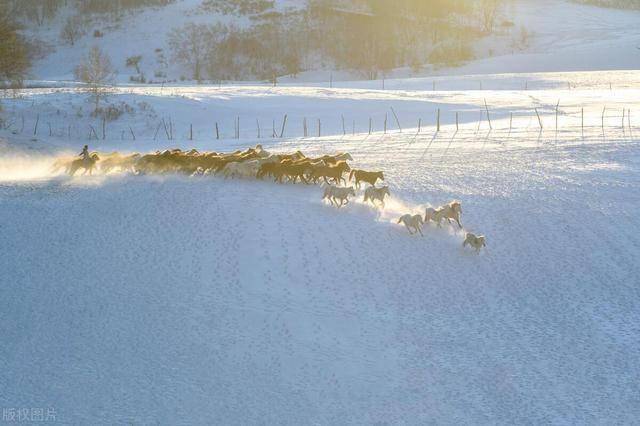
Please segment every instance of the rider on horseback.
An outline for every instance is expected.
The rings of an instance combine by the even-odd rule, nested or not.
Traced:
[[[82,160],[86,160],[89,158],[90,154],[89,155],[88,145],[84,145],[82,152],[78,155],[84,159]]]
[[[82,152],[78,155],[82,158],[83,162],[84,166],[85,165],[89,164],[90,160],[90,154],[88,149],[88,145],[84,145]]]

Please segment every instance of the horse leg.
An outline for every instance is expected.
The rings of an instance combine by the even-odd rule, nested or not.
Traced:
[[[419,232],[422,237],[424,237],[424,235],[422,231],[420,226],[418,226],[420,225],[416,226],[416,228]]]
[[[459,219],[457,218],[456,217],[456,221],[459,226],[460,229],[464,228],[463,227]]]

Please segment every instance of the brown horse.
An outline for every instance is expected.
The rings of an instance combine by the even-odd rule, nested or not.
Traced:
[[[69,175],[74,176],[77,171],[82,168],[85,170],[84,175],[89,171],[90,176],[96,164],[100,159],[97,153],[93,153],[86,159],[80,158],[72,161],[69,167]]]
[[[286,160],[281,163],[281,168],[283,175],[288,177],[295,184],[297,181],[299,179],[307,185],[308,182],[305,176],[310,167],[306,162],[296,163],[297,162],[291,163]]]
[[[333,165],[328,165],[324,166],[322,165],[316,166],[312,168],[311,177],[316,184],[320,178],[324,179],[325,183],[329,184],[328,178],[333,179],[335,183],[339,185],[343,180],[346,185],[347,181],[343,178],[343,174],[351,170],[349,166],[346,161],[340,161]]]
[[[355,170],[355,169],[351,171],[349,178],[350,182],[355,176],[356,188],[360,189],[360,182],[362,181],[370,184],[374,187],[378,179],[384,181],[384,177],[383,172],[369,172],[361,170]]]

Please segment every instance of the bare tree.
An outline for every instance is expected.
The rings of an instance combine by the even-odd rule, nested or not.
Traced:
[[[504,3],[504,0],[480,0],[478,3],[480,18],[483,29],[487,33],[492,33],[496,24],[496,22],[500,14],[500,11]]]
[[[0,87],[4,86],[6,82],[15,87],[20,87],[31,65],[29,47],[25,39],[20,33],[20,27],[7,15],[0,1]]]
[[[209,26],[202,24],[197,24],[189,23],[181,28],[176,28],[172,30],[169,36],[169,43],[174,59],[191,70],[193,80],[201,81],[202,75],[207,58],[209,35]]]
[[[137,56],[132,56],[127,58],[126,61],[126,66],[135,68],[136,72],[141,75],[140,65],[141,59],[142,61],[142,56],[140,55],[135,55]]]
[[[95,102],[95,109],[94,113],[97,114],[99,106],[100,99],[107,95],[109,88],[109,84],[113,81],[114,73],[110,58],[98,47],[94,46],[82,61],[75,69],[75,75],[76,79],[85,83]]]
[[[80,16],[71,16],[67,18],[67,19],[63,28],[62,28],[60,36],[63,41],[73,46],[78,39],[84,34],[84,27],[82,19]]]

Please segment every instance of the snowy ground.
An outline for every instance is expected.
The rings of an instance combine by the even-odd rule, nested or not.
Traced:
[[[154,113],[139,111],[108,125],[106,141],[87,141],[87,128],[101,124],[86,117],[85,97],[74,90],[30,90],[2,103],[13,126],[0,133],[0,301],[2,346],[0,356],[0,407],[55,407],[59,422],[67,424],[428,424],[633,424],[640,415],[640,290],[638,286],[640,246],[640,154],[635,117],[639,92],[630,83],[638,72],[602,73],[482,76],[489,90],[470,88],[476,77],[460,77],[453,87],[431,91],[431,80],[404,80],[404,88],[388,90],[356,85],[331,89],[315,87],[127,88],[110,101],[149,102]],[[358,168],[384,170],[394,198],[383,213],[357,202],[340,212],[320,202],[321,188],[213,178],[105,176],[69,178],[51,175],[48,167],[54,154],[79,151],[84,142],[99,150],[146,151],[178,146],[230,151],[259,143],[275,152],[302,150],[310,156],[348,150]],[[394,222],[400,215],[454,199],[462,200],[465,229],[488,235],[488,248],[480,257],[462,249],[462,231],[427,227],[425,238],[413,237]],[[256,138],[255,119],[280,127],[284,114],[290,115],[285,138]],[[323,137],[301,138],[303,117],[323,119]],[[152,139],[160,119],[172,117],[176,140]],[[241,114],[241,139],[231,139],[233,119]],[[342,135],[341,114],[348,124],[356,120],[356,134]],[[477,128],[486,98],[491,110],[493,132],[485,115]],[[221,141],[212,138],[215,120],[225,125]],[[518,85],[525,77],[539,86],[526,92]],[[137,135],[136,142],[120,136],[131,125]],[[402,134],[396,127],[391,105],[404,123]],[[439,107],[443,126],[438,134],[433,125]],[[559,130],[555,132],[555,105],[560,99]],[[565,89],[565,82],[583,82],[581,89]],[[541,112],[544,128],[540,133],[534,107]],[[380,132],[385,113],[389,124],[388,135]],[[194,141],[186,140],[190,123],[194,123]],[[368,117],[374,120],[374,134],[367,135]],[[32,135],[35,118],[40,117],[38,136]],[[633,111],[623,127],[622,109]],[[581,131],[581,108],[585,108],[585,132]],[[418,135],[415,127],[422,116],[425,125]],[[605,129],[601,125],[602,108],[606,106]],[[460,130],[455,129],[455,112],[459,112]],[[601,84],[614,80],[613,91]]]

